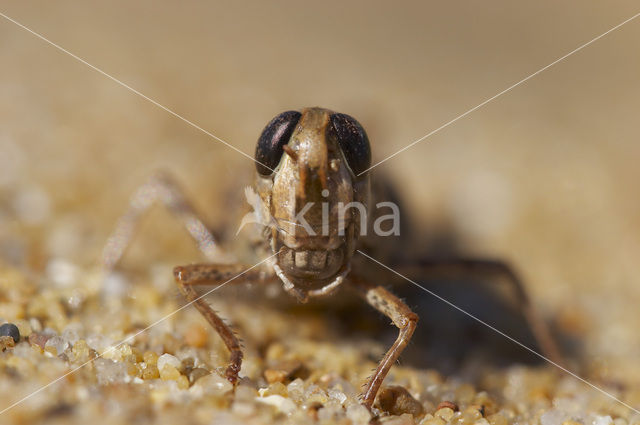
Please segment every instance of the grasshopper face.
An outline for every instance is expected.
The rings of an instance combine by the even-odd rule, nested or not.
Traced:
[[[314,289],[325,285],[346,273],[363,223],[365,227],[369,196],[369,180],[367,174],[357,176],[370,165],[370,148],[366,134],[358,122],[349,116],[318,108],[307,108],[300,113],[293,111],[282,113],[269,123],[259,139],[256,150],[256,160],[270,168],[257,164],[257,187],[262,201],[275,223],[268,236],[271,248],[277,255],[276,265],[293,285],[306,289]]]

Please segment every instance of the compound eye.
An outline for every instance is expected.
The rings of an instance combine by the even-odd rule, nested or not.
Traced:
[[[296,111],[286,111],[273,118],[267,125],[262,132],[258,140],[255,153],[256,167],[258,173],[263,176],[268,176],[272,174],[272,170],[277,167],[283,154],[283,146],[287,144],[302,114]]]
[[[371,152],[368,138],[364,129],[355,119],[348,115],[339,113],[335,113],[330,116],[332,130],[336,137],[347,162],[353,173],[357,176],[367,170],[371,164]]]

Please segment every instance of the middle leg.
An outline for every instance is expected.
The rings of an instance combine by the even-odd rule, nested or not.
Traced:
[[[164,172],[156,172],[149,181],[137,189],[129,201],[128,209],[119,219],[113,232],[109,237],[103,249],[102,263],[105,269],[109,272],[113,270],[123,256],[131,241],[139,225],[144,213],[156,203],[163,205],[179,220],[197,243],[200,251],[211,261],[229,258],[218,245],[213,235],[187,199],[180,187],[170,175]]]

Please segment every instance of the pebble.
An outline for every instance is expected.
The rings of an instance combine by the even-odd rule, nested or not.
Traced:
[[[189,380],[191,384],[195,383],[197,380],[205,376],[210,374],[210,373],[207,369],[201,368],[194,368],[189,374]]]
[[[389,386],[383,388],[378,395],[378,403],[382,411],[398,416],[407,413],[414,416],[420,416],[423,412],[423,405],[417,400],[402,386]]]
[[[143,355],[143,359],[146,364],[156,366],[157,364],[158,359],[158,355],[154,352],[150,351],[146,351]]]
[[[546,412],[541,415],[540,420],[541,425],[560,425],[566,420],[567,414],[559,409],[552,409]]]
[[[253,401],[259,393],[256,389],[250,386],[242,384],[237,386],[234,393],[236,401],[242,401],[246,402]]]
[[[161,380],[177,380],[181,375],[179,371],[173,366],[169,364],[165,364],[161,367],[158,367],[159,372]]]
[[[104,335],[100,334],[93,334],[88,336],[85,339],[89,347],[101,353],[103,353],[111,347],[114,342],[109,338]]]
[[[222,396],[228,392],[233,390],[233,385],[225,378],[221,376],[216,373],[210,373],[210,374],[201,378],[196,381],[192,387],[192,389],[195,388],[196,390],[201,389],[204,393],[215,396]]]
[[[64,351],[70,346],[67,340],[59,336],[53,336],[47,340],[44,347],[45,351],[50,352],[53,356],[58,356],[64,353]]]
[[[414,417],[410,414],[406,413],[399,416],[393,417],[383,418],[386,420],[381,421],[382,424],[387,425],[415,425]]]
[[[442,419],[443,421],[447,422],[452,418],[454,414],[454,410],[450,407],[442,407],[437,410],[434,414],[435,417],[438,418]]]
[[[607,416],[595,416],[593,420],[593,425],[611,425],[613,424],[613,420],[611,416],[605,415]]]
[[[43,350],[44,350],[46,342],[47,342],[50,337],[50,336],[44,333],[39,332],[35,332],[30,335],[28,339],[29,342],[32,346],[36,346]]]
[[[455,411],[459,410],[458,406],[454,403],[449,401],[443,401],[439,403],[436,409],[437,410],[444,408],[449,408]]]
[[[0,336],[7,336],[11,337],[14,341],[16,343],[18,343],[20,339],[20,332],[18,328],[15,324],[11,323],[4,323],[4,324],[0,326]]]
[[[420,423],[420,425],[445,425],[447,422],[440,417],[426,416]]]
[[[280,382],[276,382],[271,384],[268,388],[263,388],[259,389],[260,396],[265,397],[271,395],[281,395],[287,397],[288,395],[288,391],[286,386]]]
[[[286,414],[292,413],[296,410],[296,406],[294,402],[290,399],[284,397],[280,395],[270,395],[265,397],[256,397],[256,401],[276,407],[280,411]]]
[[[355,403],[347,407],[346,412],[346,417],[353,422],[354,425],[360,425],[360,424],[364,425],[368,424],[371,418],[371,412],[367,408],[360,404]]]
[[[487,417],[488,422],[492,425],[508,425],[508,422],[506,417],[501,414],[497,413]]]
[[[11,348],[15,347],[15,342],[13,338],[9,336],[0,336],[0,351],[4,352],[7,348]]]
[[[340,416],[343,410],[341,405],[335,402],[329,401],[329,402],[317,410],[316,415],[317,413],[317,420],[322,423],[326,423],[332,420],[335,422]]]
[[[462,418],[465,423],[474,423],[478,421],[483,418],[482,413],[482,407],[473,405],[466,408],[462,413]]]
[[[72,348],[72,352],[74,355],[77,361],[82,362],[88,360],[89,354],[90,349],[86,341],[81,339],[74,343]]]
[[[128,377],[127,369],[125,364],[121,362],[115,362],[111,360],[102,358],[97,358],[94,362],[97,377],[99,384],[103,385],[116,383],[125,382]]]
[[[69,343],[74,344],[80,339],[79,334],[77,327],[68,326],[62,333],[62,337],[68,341]]]
[[[176,357],[170,354],[163,354],[157,358],[157,364],[158,370],[162,371],[167,365],[172,367],[175,369],[180,370],[182,366],[181,361]]]
[[[145,380],[158,379],[160,376],[159,371],[156,365],[154,364],[146,364],[146,366],[142,371],[141,376],[143,380]]]
[[[181,375],[176,379],[178,387],[178,388],[184,390],[188,389],[190,385],[189,380],[186,376],[182,375]]]
[[[329,397],[333,400],[337,401],[339,404],[343,404],[347,399],[347,395],[343,392],[335,388],[331,388],[328,392]]]
[[[289,396],[295,400],[303,399],[304,391],[304,380],[298,378],[293,381],[287,385],[287,389]]]

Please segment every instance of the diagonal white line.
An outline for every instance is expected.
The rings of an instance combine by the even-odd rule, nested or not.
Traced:
[[[640,12],[631,17],[612,28],[557,59],[551,63],[542,68],[484,101],[476,106],[470,109],[425,135],[380,161],[371,166],[367,169],[358,174],[358,177],[392,158],[440,131],[499,97],[532,78],[586,47],[629,22],[640,16]]]
[[[78,370],[95,360],[116,349],[123,344],[134,339],[137,336],[174,315],[200,299],[210,294],[251,270],[269,260],[279,253],[279,251],[274,254],[266,258],[247,269],[221,284],[163,317],[159,319],[150,325],[134,334],[124,339],[115,345],[110,347],[103,353],[87,361],[52,381],[29,394],[0,411],[0,415],[11,409],[44,390],[69,375],[74,373]]]
[[[38,33],[27,27],[1,12],[0,16],[23,29],[52,46],[68,55],[106,77],[132,92],[165,111],[196,129],[207,135],[253,161],[273,171],[274,170],[246,153],[237,148],[210,132],[206,130],[172,110],[156,101],[116,78],[67,50]]]
[[[553,361],[510,336],[456,305],[439,295],[431,291],[400,273],[384,264],[360,250],[355,250],[360,254],[386,269],[405,280],[464,314],[485,326],[535,355],[596,390],[608,397],[623,405],[636,413],[640,414],[640,411],[619,399],[610,393],[595,385],[567,369],[561,365]]]

